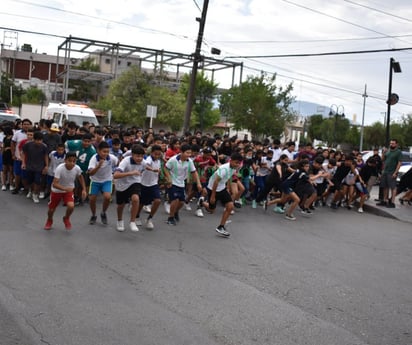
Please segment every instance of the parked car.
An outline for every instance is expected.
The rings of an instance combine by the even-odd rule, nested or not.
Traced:
[[[5,121],[15,122],[15,120],[20,119],[20,116],[14,113],[14,111],[10,108],[8,104],[4,102],[0,102],[0,123],[4,122]]]

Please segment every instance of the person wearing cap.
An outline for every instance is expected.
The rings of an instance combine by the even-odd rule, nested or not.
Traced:
[[[49,120],[46,120],[45,125],[46,125],[48,129],[46,133],[44,134],[43,139],[43,143],[47,146],[48,150],[49,153],[56,150],[58,145],[62,143],[62,139],[61,138],[59,125],[57,123],[53,123]]]

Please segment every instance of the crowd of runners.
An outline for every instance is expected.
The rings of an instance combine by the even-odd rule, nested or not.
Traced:
[[[293,141],[282,144],[277,140],[254,141],[233,136],[197,132],[180,135],[163,131],[144,130],[134,127],[96,127],[88,123],[78,126],[73,122],[69,122],[62,128],[48,120],[43,120],[35,127],[29,119],[14,123],[2,123],[0,129],[2,191],[14,194],[25,194],[28,199],[37,204],[43,199],[48,200],[47,218],[44,227],[45,231],[52,229],[56,208],[62,202],[66,207],[62,222],[68,231],[72,227],[70,218],[76,206],[87,203],[90,209],[89,224],[94,225],[98,220],[108,225],[107,210],[113,202],[116,206],[116,231],[123,232],[127,228],[136,233],[141,225],[150,230],[155,228],[154,218],[162,203],[168,215],[164,220],[167,225],[176,226],[179,222],[182,208],[193,212],[196,217],[204,217],[208,213],[213,213],[218,205],[222,205],[222,215],[215,229],[218,234],[225,237],[231,236],[226,228],[230,215],[244,207],[270,209],[295,222],[297,213],[309,218],[317,208],[327,206],[335,210],[341,207],[352,209],[358,200],[356,211],[363,213],[363,205],[379,177],[384,196],[377,205],[384,207],[394,207],[396,192],[396,178],[400,165],[400,151],[395,140],[391,140],[389,149],[381,156],[377,149],[365,163],[359,151],[345,152],[321,147],[315,148],[309,143],[298,149]],[[408,191],[402,201],[412,199]],[[127,221],[124,220],[124,208],[128,209]]]

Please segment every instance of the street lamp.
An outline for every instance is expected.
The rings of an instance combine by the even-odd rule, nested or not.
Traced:
[[[329,117],[334,117],[334,125],[333,140],[334,138],[333,146],[337,145],[336,134],[337,128],[337,124],[338,118],[344,118],[345,116],[344,111],[344,107],[345,106],[341,105],[332,104],[330,107]]]
[[[397,103],[399,99],[398,95],[394,93],[392,93],[392,78],[393,72],[397,73],[401,73],[402,71],[399,62],[397,62],[392,58],[390,58],[389,80],[388,96],[387,103],[386,124],[386,135],[385,139],[386,139],[385,143],[387,147],[389,146],[390,134],[390,116],[391,106]]]

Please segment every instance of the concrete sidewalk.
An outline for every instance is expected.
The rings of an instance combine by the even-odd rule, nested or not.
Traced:
[[[399,202],[399,196],[396,197],[395,208],[389,208],[380,206],[376,206],[377,201],[374,200],[378,198],[379,190],[379,186],[373,186],[369,200],[365,202],[364,207],[364,211],[370,213],[381,216],[399,220],[399,221],[412,223],[412,206],[407,203],[403,205]],[[401,193],[400,196],[401,196],[405,193]]]

